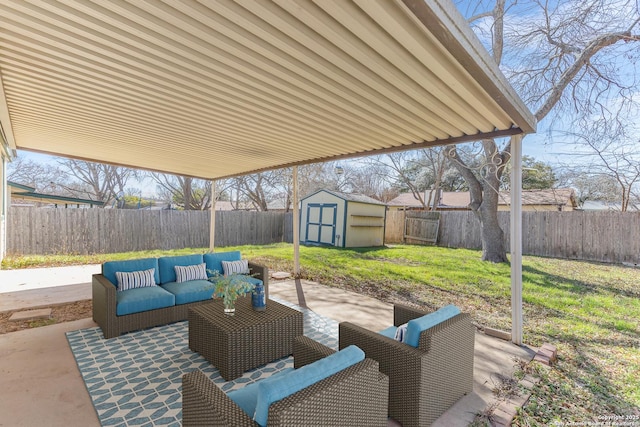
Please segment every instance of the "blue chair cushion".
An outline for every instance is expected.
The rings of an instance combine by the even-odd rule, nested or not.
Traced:
[[[294,370],[294,368],[286,368],[277,373],[264,379],[250,384],[240,389],[231,391],[226,395],[232,400],[246,413],[253,419],[257,402],[258,390],[258,384],[263,383],[268,383],[275,380],[279,380],[280,376]]]
[[[193,281],[179,282],[171,282],[163,284],[161,287],[175,296],[175,304],[178,305],[211,299],[214,291],[214,284],[206,280],[191,280]]]
[[[157,258],[143,258],[145,259],[140,259],[120,261],[113,261],[105,262],[102,267],[102,274],[113,284],[117,287],[117,283],[116,272],[130,272],[147,270],[153,268],[155,269],[154,276],[156,283],[159,283],[160,278],[158,268],[158,262]]]
[[[241,255],[240,251],[228,251],[230,252],[208,253],[204,254],[203,258],[206,265],[207,270],[211,270],[218,271],[222,276],[223,272],[222,261],[237,261],[241,260]]]
[[[308,365],[279,376],[278,380],[271,381],[268,383],[258,382],[258,395],[254,417],[254,421],[261,426],[267,426],[268,410],[271,404],[289,396],[309,386],[351,366],[365,359],[365,353],[355,345],[351,345],[342,350]]]
[[[116,314],[120,316],[162,308],[175,306],[175,296],[171,293],[158,286],[137,288],[116,292]]]
[[[395,339],[395,335],[397,328],[396,326],[391,326],[379,332],[382,335],[392,339]]]
[[[460,309],[453,305],[448,305],[434,312],[415,319],[413,319],[408,322],[406,334],[405,343],[416,348],[418,347],[419,343],[420,334],[424,331],[434,326],[459,314],[460,314]]]
[[[175,266],[185,266],[201,264],[203,263],[203,258],[202,254],[195,254],[193,255],[176,256],[166,257],[160,257],[158,260],[158,264],[160,272],[160,279],[159,284],[163,284],[176,281]]]

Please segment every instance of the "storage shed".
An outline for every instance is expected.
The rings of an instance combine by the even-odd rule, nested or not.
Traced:
[[[324,245],[342,247],[359,247],[380,246],[384,245],[385,220],[386,216],[386,205],[370,197],[359,194],[349,194],[326,190],[320,190],[301,199],[300,220],[300,242],[309,245]]]

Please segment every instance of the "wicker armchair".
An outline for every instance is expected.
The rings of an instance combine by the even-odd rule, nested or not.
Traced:
[[[269,407],[268,426],[387,426],[388,377],[380,373],[377,361],[366,359],[273,404]],[[200,371],[194,371],[183,376],[182,387],[182,418],[183,426],[259,426],[222,391]],[[303,336],[298,336],[294,342],[294,364],[296,369],[335,352],[327,347]]]
[[[347,322],[339,323],[339,348],[354,344],[364,351],[367,358],[371,358],[379,362],[381,371],[389,376],[389,415],[401,423],[404,427],[429,426],[454,403],[473,389],[473,373],[475,330],[469,314],[461,313],[421,333],[418,348],[416,348]],[[399,326],[426,313],[411,307],[394,305],[394,325]]]

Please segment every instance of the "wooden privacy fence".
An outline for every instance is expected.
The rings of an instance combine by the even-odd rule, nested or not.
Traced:
[[[568,212],[540,211],[538,212],[523,212],[523,254],[583,260],[619,263],[640,263],[640,212],[584,212],[580,211]],[[441,211],[438,246],[475,249],[481,249],[481,233],[479,221],[471,211]],[[399,243],[403,241],[399,236],[397,230],[404,222],[402,212],[388,212],[385,243]],[[498,212],[499,223],[505,234],[505,243],[508,251],[510,240],[510,212]]]
[[[209,227],[210,211],[196,211],[89,209],[54,209],[10,207],[7,219],[7,252],[12,255],[35,254],[79,254],[108,253],[157,249],[170,249],[190,247],[200,248],[209,246]],[[283,241],[286,218],[284,213],[272,212],[216,211],[215,246],[251,244],[266,244]]]
[[[56,253],[71,254],[107,253],[155,249],[202,248],[209,246],[209,212],[195,211],[161,211],[94,209],[54,209],[10,207],[7,219],[7,251],[9,255],[50,254]],[[573,212],[523,212],[523,254],[618,263],[640,263],[640,212]],[[292,242],[292,213],[274,212],[216,211],[216,246]],[[479,221],[471,211],[439,211],[438,246],[480,249],[481,245]],[[385,229],[385,243],[403,243],[405,230],[405,213],[400,211],[388,211]],[[499,212],[499,221],[505,233],[505,243],[509,249],[509,212]],[[412,230],[409,234],[415,236],[417,232]],[[412,213],[419,216],[425,213]]]

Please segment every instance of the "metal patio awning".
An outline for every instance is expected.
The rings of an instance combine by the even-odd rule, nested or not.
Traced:
[[[0,4],[0,123],[8,148],[30,150],[62,156],[211,179],[300,164],[523,133],[535,131],[535,119],[516,94],[453,5],[449,0],[238,0],[168,1],[4,0]]]

